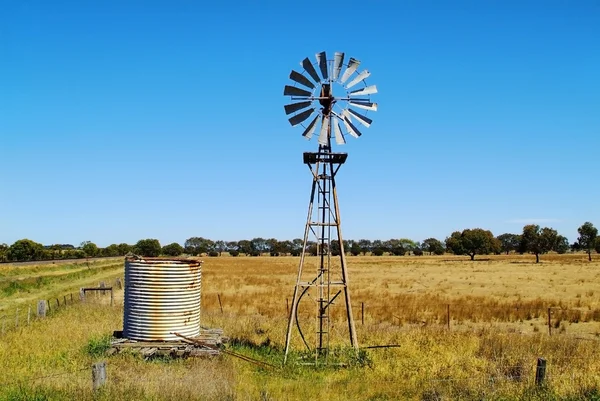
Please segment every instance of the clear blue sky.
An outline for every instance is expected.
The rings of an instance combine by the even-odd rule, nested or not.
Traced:
[[[288,74],[303,58],[324,50],[358,58],[372,74],[369,83],[377,84],[379,111],[372,115],[375,123],[358,139],[350,138],[342,150],[350,153],[337,178],[345,238],[384,239],[406,237],[419,241],[431,236],[443,239],[453,231],[480,226],[495,233],[520,232],[529,221],[554,228],[574,242],[577,227],[587,220],[600,225],[598,173],[600,141],[600,1],[347,1],[339,3],[271,1],[234,2],[154,1],[5,1],[0,3],[0,244],[26,237],[45,244],[92,241],[101,246],[156,237],[164,244],[196,236],[228,240],[258,237],[295,238],[303,234],[311,180],[301,152],[317,149],[316,140],[305,142],[298,127],[290,127],[283,110],[283,86],[289,83]]]

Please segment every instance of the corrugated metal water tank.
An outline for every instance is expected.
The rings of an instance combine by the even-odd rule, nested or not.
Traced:
[[[190,337],[198,336],[200,332],[201,278],[201,269],[202,261],[196,260],[137,259],[129,258],[125,260],[125,281],[124,318],[123,337],[131,339],[147,341],[161,341],[182,340],[171,332],[175,332]]]

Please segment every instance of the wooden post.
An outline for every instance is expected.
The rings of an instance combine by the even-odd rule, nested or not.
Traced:
[[[547,312],[548,320],[548,330],[550,336],[552,331],[551,326],[551,308],[548,308]]]
[[[106,370],[106,360],[101,362],[95,363],[92,366],[92,372],[93,390],[96,391],[100,389],[101,387],[105,385],[107,377]]]
[[[65,307],[67,304],[67,300],[66,295],[63,296],[64,303]]]
[[[543,358],[538,358],[537,362],[536,371],[535,383],[537,386],[541,386],[544,384],[546,372],[547,361]]]
[[[290,313],[289,308],[289,300],[290,299],[286,298],[286,313],[288,317]]]
[[[361,302],[361,323],[364,327],[364,302]]]
[[[73,295],[71,292],[70,297],[71,303],[73,303]]]
[[[56,298],[57,308],[60,306],[59,300],[60,299]]]
[[[450,304],[447,304],[447,329],[450,330],[450,323],[451,319],[450,310]]]
[[[27,322],[27,326],[31,325],[30,324],[31,312],[31,305],[28,306]]]
[[[221,300],[220,294],[216,294],[218,295],[218,300],[220,307],[221,314],[223,314],[223,308]]]
[[[40,318],[45,318],[46,316],[46,312],[47,308],[46,307],[47,305],[45,300],[40,300],[38,301],[37,310],[37,316]]]
[[[17,329],[19,326],[19,308],[16,309],[15,325],[15,329]]]
[[[114,298],[113,289],[111,286],[110,293],[110,303],[111,307],[112,307],[114,303]]]
[[[105,288],[106,286],[104,281],[103,281],[99,283],[99,288]],[[105,295],[105,291],[104,290],[100,293],[103,295]]]
[[[80,288],[80,292],[79,294],[81,303],[82,302],[84,302],[86,297],[86,296],[85,292],[83,288]]]
[[[116,281],[116,286],[118,289],[122,289],[122,282],[120,278],[117,278]]]
[[[51,312],[51,305],[50,300],[51,299],[47,300],[47,313]]]

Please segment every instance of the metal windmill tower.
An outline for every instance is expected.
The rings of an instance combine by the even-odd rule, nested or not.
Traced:
[[[328,361],[333,333],[340,332],[333,318],[340,319],[333,311],[334,303],[339,295],[343,295],[350,345],[358,351],[358,345],[348,285],[349,280],[342,234],[341,223],[335,177],[338,171],[347,158],[347,153],[332,152],[331,141],[333,136],[337,145],[346,144],[346,134],[358,138],[361,134],[355,121],[367,127],[372,123],[371,119],[355,110],[377,111],[377,104],[371,102],[370,95],[377,93],[376,85],[367,86],[366,80],[370,75],[369,71],[357,71],[361,61],[351,58],[344,64],[344,53],[336,52],[333,59],[328,60],[325,52],[316,53],[316,64],[306,58],[300,63],[304,70],[301,74],[293,69],[289,76],[295,85],[285,85],[284,96],[290,96],[293,103],[283,106],[292,126],[300,125],[304,127],[303,136],[308,140],[318,131],[318,152],[304,152],[303,159],[310,169],[313,179],[302,250],[287,329],[285,345],[285,361],[287,359],[295,325],[307,349],[314,352],[315,362]],[[316,310],[314,332],[302,328],[301,322],[307,313],[301,314],[301,301],[307,301],[310,309]],[[317,271],[305,269],[306,256],[310,237],[316,239]],[[334,87],[338,87],[342,95],[334,96]],[[331,247],[337,239],[338,249]]]

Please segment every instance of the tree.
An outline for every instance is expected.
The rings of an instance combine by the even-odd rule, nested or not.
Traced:
[[[416,242],[410,239],[404,238],[402,238],[398,240],[403,249],[410,254],[411,252],[414,253],[414,248],[415,250],[418,246]]]
[[[255,238],[254,238],[250,241],[251,245],[252,253],[250,253],[254,256],[258,256],[261,254],[269,251],[267,240],[263,238],[259,237]]]
[[[241,240],[239,241],[238,242],[238,248],[239,252],[243,253],[247,256],[253,253],[251,241],[247,240]]]
[[[596,240],[598,236],[598,229],[594,227],[591,222],[586,222],[578,228],[579,237],[578,237],[577,241],[582,249],[585,249],[588,256],[588,260],[592,261],[591,253],[594,248],[596,244]]]
[[[508,255],[512,251],[518,251],[521,240],[520,235],[516,234],[506,233],[497,237],[500,243],[500,250]]]
[[[406,249],[403,244],[403,240],[397,239],[391,239],[385,242],[385,243],[389,253],[396,256],[404,256],[407,250]]]
[[[3,243],[1,244],[0,245],[0,262],[4,262],[8,261],[8,255],[9,247],[7,244]]]
[[[600,254],[600,237],[597,237],[595,243],[595,248],[596,252]]]
[[[96,244],[90,241],[85,241],[80,244],[80,246],[81,250],[85,253],[86,257],[90,258],[98,256],[99,252],[99,250]]]
[[[132,252],[133,248],[131,245],[124,243],[122,243],[118,245],[118,255],[120,256],[124,256],[129,253]]]
[[[567,252],[570,248],[570,246],[567,238],[561,235],[558,235],[557,238],[555,251],[559,254],[563,254]]]
[[[139,255],[147,257],[155,257],[159,256],[162,250],[160,243],[157,239],[144,239],[138,241],[134,247],[134,252]]]
[[[107,247],[102,249],[102,255],[108,257],[114,257],[119,256],[119,246],[116,244],[112,244]]]
[[[292,245],[291,250],[290,252],[292,256],[300,256],[302,252],[303,244],[303,239],[297,238],[292,240]]]
[[[184,248],[185,246],[185,253],[190,254],[188,255],[196,256],[204,253],[208,253],[209,251],[213,250],[214,246],[214,242],[212,240],[201,237],[191,237],[185,241]]]
[[[9,247],[8,252],[8,259],[12,261],[26,261],[39,260],[43,258],[44,248],[42,244],[33,241],[28,239],[22,239],[18,240]]]
[[[227,248],[226,242],[222,240],[218,240],[214,242],[214,249],[217,253],[218,251],[218,255],[221,256],[222,252],[226,250]]]
[[[444,252],[444,247],[441,241],[438,240],[434,238],[428,238],[423,241],[421,249],[430,253],[431,256],[431,254],[442,255]]]
[[[384,246],[384,242],[380,240],[373,240],[371,246],[371,251],[373,255],[378,256],[382,256],[387,250],[388,249]]]
[[[536,263],[539,263],[539,255],[550,251],[556,249],[558,237],[557,231],[551,228],[545,227],[541,229],[539,225],[530,224],[532,225],[527,225],[523,228],[522,243],[523,248],[528,252],[534,253],[536,257]]]
[[[446,239],[446,247],[456,255],[469,255],[472,261],[476,254],[486,254],[498,252],[500,248],[500,243],[493,235],[491,231],[478,228],[466,229],[461,232],[457,231],[451,234],[451,236]]]
[[[358,244],[363,255],[366,255],[366,253],[371,251],[372,247],[372,243],[371,240],[365,239],[360,239],[358,242]]]
[[[175,257],[179,256],[184,253],[184,248],[179,244],[175,242],[170,244],[169,244],[162,247],[162,254]]]
[[[361,252],[361,248],[358,242],[357,241],[353,241],[351,245],[350,250],[351,255],[356,256],[358,256]]]

